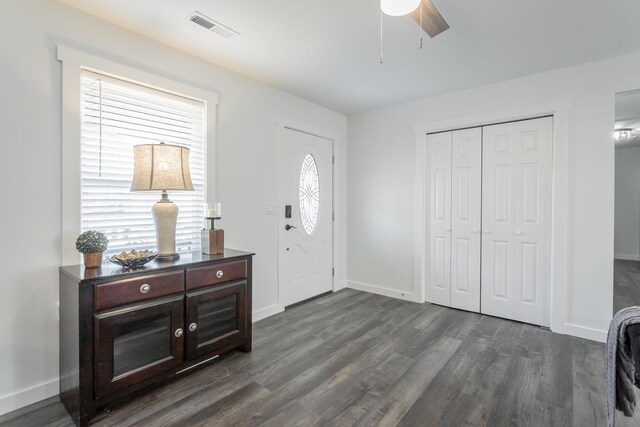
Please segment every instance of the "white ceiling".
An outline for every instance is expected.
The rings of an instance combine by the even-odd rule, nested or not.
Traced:
[[[425,35],[425,47],[418,51],[418,26],[408,17],[384,18],[384,64],[379,64],[379,0],[58,0],[167,44],[345,114],[350,114],[603,58],[640,50],[640,1],[634,0],[432,0],[452,28],[432,39]],[[188,21],[187,17],[195,9],[241,33],[237,38],[224,39]]]

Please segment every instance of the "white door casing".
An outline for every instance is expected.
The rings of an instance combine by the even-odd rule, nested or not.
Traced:
[[[552,156],[552,118],[537,119],[484,127],[483,137],[482,219],[483,225],[482,248],[482,312],[488,314],[549,327],[550,262],[550,215]]]
[[[480,311],[481,224],[482,134],[481,127],[452,132],[452,144],[451,155],[452,163],[451,230],[451,307],[476,312]]]
[[[279,211],[280,220],[279,241],[279,260],[280,302],[284,307],[332,290],[333,286],[332,268],[333,238],[332,216],[333,212],[333,170],[332,161],[333,153],[332,140],[285,127],[282,131],[281,187],[283,192],[283,199]],[[291,218],[285,218],[285,205],[291,205]],[[307,178],[301,182],[301,173]],[[313,213],[317,205],[317,218]],[[286,225],[292,226],[288,231]],[[301,184],[304,188],[301,193]]]
[[[451,280],[450,275],[451,263],[451,148],[452,132],[444,132],[427,136],[427,186],[429,193],[427,204],[429,223],[429,229],[427,245],[427,279],[426,298],[430,302],[447,306],[451,305]]]

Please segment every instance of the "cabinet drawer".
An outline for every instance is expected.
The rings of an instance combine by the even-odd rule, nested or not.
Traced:
[[[96,310],[100,310],[125,304],[154,298],[184,291],[184,275],[182,270],[174,272],[144,276],[97,285],[95,289],[94,305]]]
[[[246,260],[233,261],[222,263],[211,266],[187,269],[186,276],[186,289],[194,289],[217,284],[245,278],[247,277],[247,264]]]

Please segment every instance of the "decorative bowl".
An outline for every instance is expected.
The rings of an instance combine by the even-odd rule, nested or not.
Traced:
[[[119,254],[111,256],[109,259],[112,262],[121,266],[126,269],[140,268],[158,256],[157,252],[153,251],[146,250],[142,251],[137,251],[133,250],[129,252],[123,252]]]

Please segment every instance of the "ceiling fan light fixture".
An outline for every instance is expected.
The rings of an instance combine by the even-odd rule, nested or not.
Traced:
[[[381,0],[381,9],[386,15],[393,16],[403,16],[408,14],[412,12],[417,9],[420,4],[421,0]]]
[[[632,129],[628,128],[624,128],[620,129],[616,129],[614,133],[615,139],[617,141],[623,141],[631,139],[632,134],[631,136]]]

